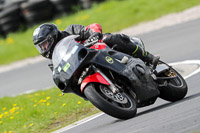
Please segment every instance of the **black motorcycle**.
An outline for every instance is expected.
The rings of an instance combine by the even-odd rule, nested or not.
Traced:
[[[109,47],[104,43],[100,43],[96,41],[89,43],[81,44],[74,39],[78,36],[71,35],[65,38],[57,44],[54,50],[52,59],[53,63],[53,78],[55,83],[63,93],[73,93],[89,101],[100,110],[111,116],[121,119],[128,119],[136,116],[137,108],[150,105],[154,103],[158,97],[168,101],[174,102],[183,99],[187,92],[187,84],[181,75],[169,65],[161,61],[160,61],[155,70],[153,69],[152,65],[145,63],[141,60],[120,52],[116,51]]]

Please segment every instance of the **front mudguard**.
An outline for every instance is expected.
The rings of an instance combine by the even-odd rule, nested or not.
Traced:
[[[86,87],[86,85],[92,82],[95,82],[107,85],[110,85],[110,83],[108,83],[108,81],[104,78],[103,77],[99,72],[96,73],[91,75],[85,78],[81,84],[81,92],[83,92],[85,87]]]

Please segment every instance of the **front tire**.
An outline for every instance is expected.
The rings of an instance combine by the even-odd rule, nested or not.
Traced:
[[[85,88],[84,93],[88,100],[95,106],[102,111],[111,116],[121,119],[127,119],[131,118],[135,116],[137,111],[136,102],[134,99],[124,92],[119,92],[121,93],[119,94],[127,100],[122,100],[121,102],[111,98],[110,96],[109,98],[109,93],[110,95],[114,94],[107,88],[108,87],[100,84],[92,83]],[[108,95],[103,92],[102,89],[103,86],[103,89],[107,91],[108,93]]]
[[[167,86],[162,87],[158,90],[160,90],[160,95],[159,97],[165,100],[173,102],[183,99],[186,96],[188,88],[186,82],[183,78],[177,71],[172,68],[170,68],[171,73],[175,75],[176,77],[177,78],[170,79],[167,85]]]

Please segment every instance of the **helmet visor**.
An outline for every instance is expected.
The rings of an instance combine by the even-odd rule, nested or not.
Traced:
[[[37,49],[40,53],[41,54],[43,54],[49,52],[49,51],[52,46],[54,42],[53,38],[50,36],[49,36],[44,40],[35,45]]]

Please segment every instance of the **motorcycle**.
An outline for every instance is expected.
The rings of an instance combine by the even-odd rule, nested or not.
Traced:
[[[188,88],[186,82],[180,74],[165,62],[161,61],[160,60],[155,70],[151,64],[145,63],[139,59],[118,51],[116,51],[109,47],[104,43],[99,43],[98,40],[90,43],[81,44],[75,40],[76,34],[65,38],[58,43],[55,48],[52,56],[53,68],[53,78],[55,83],[63,93],[73,93],[89,101],[100,110],[113,117],[120,119],[128,119],[135,116],[138,108],[154,104],[158,97],[168,101],[173,102],[183,99],[187,93]]]

